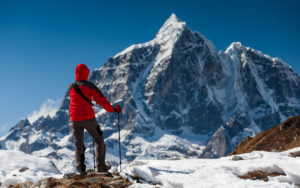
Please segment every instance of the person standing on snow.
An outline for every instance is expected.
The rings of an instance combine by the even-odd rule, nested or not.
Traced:
[[[106,148],[104,142],[103,133],[101,130],[95,117],[95,113],[92,107],[93,104],[91,102],[92,98],[108,112],[114,112],[121,113],[121,109],[120,106],[113,107],[107,100],[99,88],[92,83],[88,81],[89,71],[88,67],[84,64],[77,64],[75,72],[75,76],[76,82],[69,85],[68,92],[70,99],[70,103],[69,108],[71,123],[72,131],[74,139],[75,147],[75,157],[76,165],[78,172],[82,175],[86,175],[85,157],[84,136],[84,130],[85,128],[93,138],[96,148],[96,164],[98,172],[107,172],[108,170],[105,162]]]

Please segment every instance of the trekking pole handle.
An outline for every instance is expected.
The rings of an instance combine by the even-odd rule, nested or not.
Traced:
[[[121,107],[118,103],[114,108],[114,112],[118,113],[117,114],[121,113],[122,109],[121,111]]]

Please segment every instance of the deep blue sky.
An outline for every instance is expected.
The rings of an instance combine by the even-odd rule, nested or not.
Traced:
[[[32,1],[0,0],[0,78],[1,82],[0,113],[0,136],[6,132],[22,118],[26,117],[35,110],[39,110],[42,104],[48,99],[60,100],[64,95],[69,83],[73,82],[75,66],[83,61],[91,70],[100,67],[112,56],[135,43],[141,43],[151,40],[168,17],[174,13],[192,29],[199,32],[212,41],[218,50],[224,50],[234,41],[240,41],[243,45],[251,47],[271,56],[280,58],[293,67],[296,72],[300,73],[300,27],[299,0],[235,0],[231,1],[201,0],[196,1],[188,0],[154,0],[150,1],[144,0],[113,1],[71,0],[46,0]]]

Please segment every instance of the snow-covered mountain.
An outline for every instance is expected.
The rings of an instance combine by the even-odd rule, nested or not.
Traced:
[[[89,79],[99,87],[112,104],[121,104],[123,111],[121,118],[121,132],[123,159],[130,161],[137,159],[160,159],[202,157],[210,158],[223,156],[232,151],[235,147],[246,135],[258,133],[263,130],[273,127],[291,116],[295,116],[300,109],[300,77],[286,64],[278,58],[273,58],[253,49],[244,46],[238,42],[232,43],[225,51],[217,52],[212,42],[197,32],[193,31],[182,21],[172,14],[156,35],[154,39],[146,43],[133,45],[112,57],[102,67],[91,72]],[[23,120],[18,124],[5,136],[0,139],[0,149],[18,150],[36,155],[55,159],[57,168],[65,170],[73,170],[74,164],[73,144],[68,111],[69,99],[67,93],[60,108],[54,117],[42,117],[32,123],[27,120]],[[107,160],[117,165],[118,157],[117,115],[105,112],[101,107],[95,107],[96,117],[104,133],[107,150]],[[91,136],[85,135],[88,163],[92,167]]]

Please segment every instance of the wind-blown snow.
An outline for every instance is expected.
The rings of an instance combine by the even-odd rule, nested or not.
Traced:
[[[47,117],[49,115],[50,117],[54,117],[59,108],[59,106],[61,102],[61,100],[57,100],[57,101],[50,99],[47,100],[47,101],[42,104],[39,111],[34,111],[29,115],[28,115],[27,119],[28,119],[30,123],[32,123],[41,117]]]
[[[173,160],[136,160],[125,167],[123,175],[128,174],[133,177],[139,177],[146,184],[136,183],[130,187],[134,188],[146,186],[149,187],[155,187],[155,185],[159,185],[163,187],[168,187],[207,188],[214,187],[231,188],[235,187],[239,188],[248,187],[276,187],[280,188],[287,187],[295,187],[300,184],[300,162],[299,158],[290,157],[290,152],[300,151],[300,148],[296,148],[291,150],[279,153],[280,152],[273,152],[255,151],[251,153],[239,155],[245,160],[233,161],[231,156],[217,159],[195,159]],[[265,171],[269,173],[275,172],[287,174],[285,176],[269,177],[269,181],[265,182],[261,180],[244,180],[237,177],[240,175],[244,175],[252,171],[256,171],[258,170]]]

